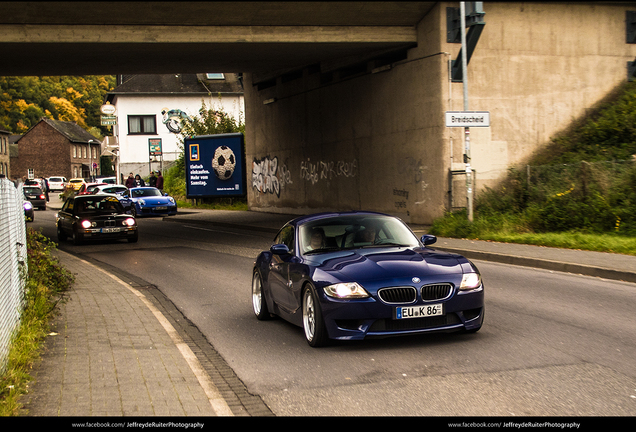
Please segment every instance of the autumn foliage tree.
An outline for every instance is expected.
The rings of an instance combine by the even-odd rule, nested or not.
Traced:
[[[43,117],[65,121],[73,121],[82,127],[88,130],[99,128],[103,136],[107,130],[101,126],[99,109],[107,92],[113,89],[115,85],[115,76],[53,76],[31,77],[0,77],[0,129],[17,134],[23,133],[33,126]]]

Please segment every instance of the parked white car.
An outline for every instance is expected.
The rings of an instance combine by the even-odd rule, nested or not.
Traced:
[[[55,190],[63,191],[67,183],[67,179],[65,177],[59,176],[52,176],[47,179],[50,191],[57,191]]]

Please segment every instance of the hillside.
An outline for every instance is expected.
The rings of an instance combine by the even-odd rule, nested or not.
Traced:
[[[479,238],[492,238],[493,233],[522,235],[548,233],[609,234],[636,238],[636,83],[632,82],[625,84],[610,98],[566,132],[552,139],[543,151],[537,152],[528,165],[521,168],[510,168],[508,176],[496,189],[487,189],[478,193],[475,199],[475,216],[472,224],[467,221],[464,212],[449,214],[434,222],[431,233],[443,236]]]
[[[105,135],[108,130],[100,125],[100,113],[99,109],[103,102],[105,94],[115,87],[115,76],[45,76],[43,77],[0,77],[0,129],[17,134],[22,134],[39,121],[43,116],[56,120],[73,121],[95,135]]]

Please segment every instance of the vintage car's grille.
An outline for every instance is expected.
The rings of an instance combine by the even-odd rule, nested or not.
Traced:
[[[426,329],[453,325],[463,323],[455,313],[451,313],[444,316],[398,320],[388,319],[380,319],[375,321],[369,329],[369,332],[397,331]]]
[[[451,294],[452,288],[452,284],[434,284],[430,285],[426,285],[421,288],[421,296],[423,301],[440,300],[446,298]]]
[[[116,221],[114,220],[107,220],[105,221],[104,222],[104,227],[115,227],[116,225]]]
[[[378,295],[381,300],[386,303],[411,303],[415,302],[417,294],[415,288],[411,287],[392,287],[390,288],[383,288],[378,291]]]

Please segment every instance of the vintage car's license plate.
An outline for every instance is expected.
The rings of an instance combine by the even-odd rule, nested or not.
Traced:
[[[395,314],[394,319],[401,319],[418,318],[434,316],[440,316],[444,315],[444,306],[443,302],[438,304],[434,304],[418,306],[400,307],[395,308]]]
[[[102,228],[101,231],[103,233],[111,233],[120,232],[121,229],[119,228]]]

